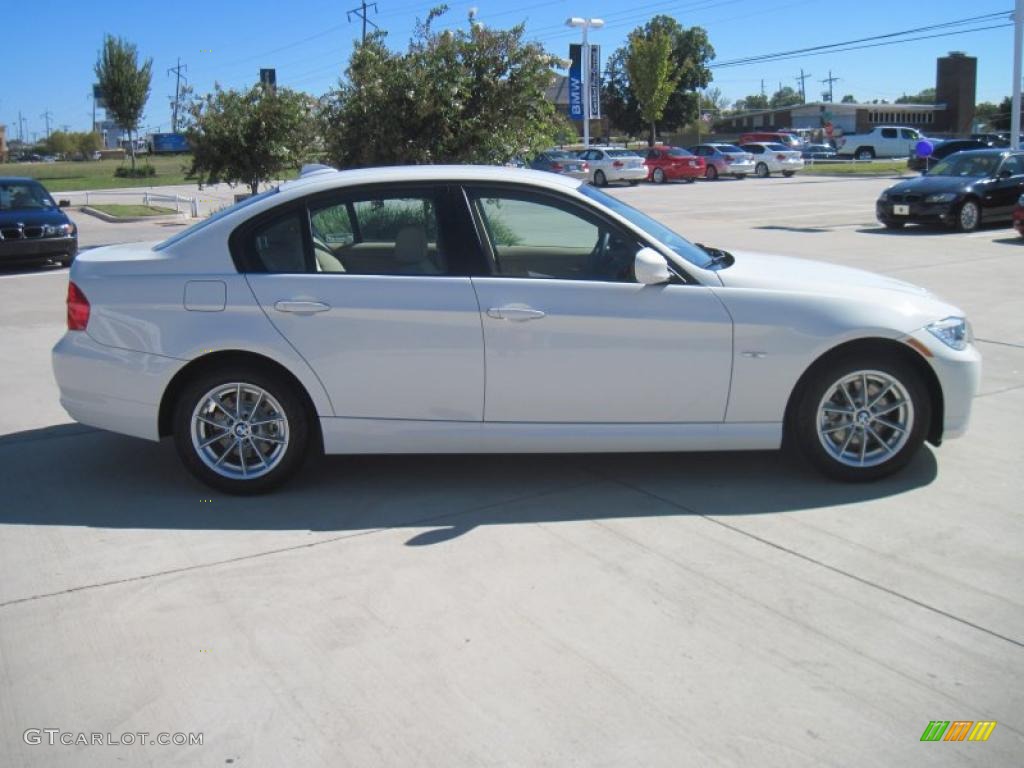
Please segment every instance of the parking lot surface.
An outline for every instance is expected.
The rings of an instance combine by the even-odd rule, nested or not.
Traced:
[[[187,476],[169,443],[149,443],[72,424],[59,406],[48,353],[63,331],[66,269],[0,269],[0,485],[0,765],[23,766],[412,766],[1017,766],[1024,762],[1024,524],[1020,513],[1024,376],[1024,242],[1006,227],[965,235],[936,230],[885,231],[874,222],[872,204],[887,180],[792,178],[613,189],[694,240],[730,250],[784,253],[870,269],[926,286],[967,310],[986,362],[969,434],[937,449],[928,446],[902,475],[858,487],[829,482],[782,453],[513,456],[327,457],[310,462],[294,483],[272,496],[242,499],[217,495]],[[202,733],[202,746],[27,744],[27,729],[54,729],[73,734]],[[987,743],[921,743],[922,732],[931,720],[997,721]],[[107,225],[76,213],[84,245],[167,236],[157,225]]]

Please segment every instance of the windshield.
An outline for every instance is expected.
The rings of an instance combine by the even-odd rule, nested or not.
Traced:
[[[0,187],[0,211],[19,210],[44,210],[56,207],[53,200],[48,193],[41,185],[29,182],[1,182]]]
[[[278,188],[276,187],[244,199],[232,205],[217,211],[215,213],[156,245],[153,250],[159,251],[171,246],[219,220],[254,203],[264,199],[278,192]]]
[[[701,268],[708,268],[714,261],[707,253],[659,222],[634,208],[588,184],[579,187],[580,192],[626,219],[687,261]]]
[[[945,176],[979,178],[993,176],[1001,159],[999,155],[972,155],[968,154],[960,155],[954,154],[934,166],[929,172],[929,176]]]

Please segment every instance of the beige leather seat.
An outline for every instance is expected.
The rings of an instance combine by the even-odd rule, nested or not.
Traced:
[[[314,235],[313,238],[314,252],[316,260],[317,271],[342,273],[346,272],[343,264],[324,241]]]
[[[430,257],[427,237],[424,227],[419,225],[408,225],[401,228],[396,236],[395,249],[395,260],[400,274],[440,274],[440,270]]]

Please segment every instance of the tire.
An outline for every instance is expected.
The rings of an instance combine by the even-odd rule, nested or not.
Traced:
[[[886,352],[877,354],[859,353],[846,356],[825,364],[810,374],[797,403],[792,428],[797,444],[808,461],[827,476],[847,482],[873,481],[889,475],[905,466],[921,446],[930,421],[931,405],[927,391],[917,371],[902,359]],[[867,382],[866,408],[863,394]]]
[[[869,147],[864,147],[862,148],[858,148],[854,155],[856,160],[870,160],[875,159],[876,155],[875,150]]]
[[[893,221],[884,221],[883,224],[887,229],[898,230],[903,229],[906,223],[907,222],[901,221]]]
[[[973,199],[968,199],[962,203],[957,211],[956,228],[962,232],[970,232],[975,231],[980,227],[982,215],[980,206],[977,201]]]
[[[600,170],[596,170],[594,174],[594,182],[595,186],[602,187],[607,186],[607,180],[605,174]]]
[[[761,162],[762,163],[758,163],[755,169],[755,174],[760,178],[767,178],[771,175],[768,167],[765,163]]]
[[[789,178],[794,176],[796,172],[794,171],[783,171],[782,174],[784,177]]]
[[[654,183],[663,184],[667,181],[666,176],[663,169],[659,168],[655,168],[652,174],[652,179]]]
[[[705,178],[710,181],[718,180],[718,175],[717,168],[713,165],[709,165],[706,169],[705,174]]]
[[[279,486],[298,470],[309,451],[312,416],[305,402],[293,385],[276,374],[236,365],[228,366],[201,374],[187,384],[176,401],[173,421],[175,446],[183,463],[192,474],[208,486],[225,493],[242,495],[263,493]],[[239,390],[241,395],[243,419],[235,420]],[[239,438],[243,434],[248,443],[239,450]],[[250,425],[255,413],[260,423]]]

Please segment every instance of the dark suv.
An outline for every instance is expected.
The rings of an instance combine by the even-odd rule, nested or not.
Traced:
[[[77,228],[38,181],[28,178],[0,177],[0,262],[39,260],[54,260],[65,266],[72,262],[78,251]]]

